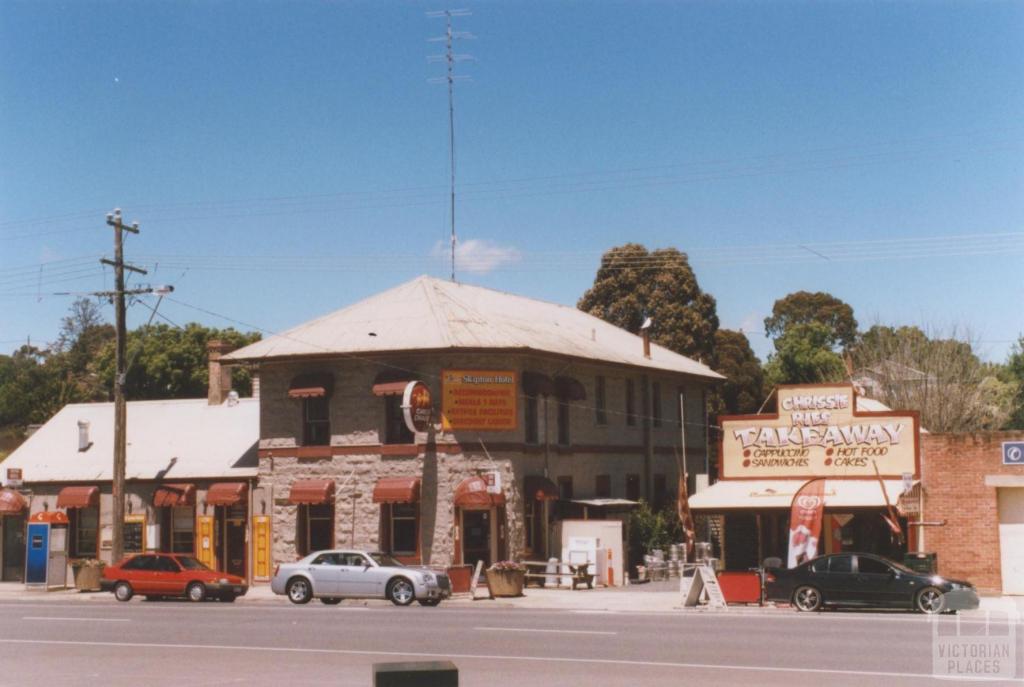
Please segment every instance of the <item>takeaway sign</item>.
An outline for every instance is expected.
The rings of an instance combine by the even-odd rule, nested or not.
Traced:
[[[445,430],[469,430],[502,431],[515,430],[517,426],[517,373],[510,370],[447,370],[442,370],[442,422]]]
[[[875,464],[881,476],[900,479],[906,472],[919,477],[919,421],[917,413],[912,411],[865,412],[856,410],[856,395],[851,385],[807,385],[803,386],[779,386],[777,391],[778,414],[721,417],[720,475],[722,479],[810,478],[817,477],[842,478],[875,478]]]

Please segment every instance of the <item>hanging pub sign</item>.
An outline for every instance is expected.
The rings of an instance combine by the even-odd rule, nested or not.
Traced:
[[[445,430],[480,430],[499,431],[514,430],[517,426],[517,376],[515,371],[469,370],[442,370],[442,419]]]
[[[502,486],[501,473],[497,471],[490,471],[482,474],[487,486],[486,491],[490,494],[502,494]]]
[[[417,381],[411,381],[404,388],[401,407],[403,412],[403,419],[408,429],[412,432],[426,432],[430,425],[433,414],[433,408],[431,396],[429,389],[424,383]]]
[[[805,385],[777,387],[777,414],[721,417],[720,475],[722,479],[809,478],[819,477],[842,478],[876,478],[873,461],[882,476],[899,479],[908,473],[916,479],[919,475],[919,417],[915,411],[893,411],[869,412],[856,410],[856,396],[852,385]]]

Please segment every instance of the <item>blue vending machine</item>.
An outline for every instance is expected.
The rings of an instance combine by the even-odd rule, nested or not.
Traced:
[[[67,517],[62,513],[43,512],[31,515],[27,526],[25,583],[26,587],[43,587],[47,589],[66,588],[67,566]]]

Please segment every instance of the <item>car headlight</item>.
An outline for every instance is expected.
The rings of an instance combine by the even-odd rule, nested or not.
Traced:
[[[428,584],[436,584],[436,577],[433,573],[429,572],[424,572],[423,575],[424,582]]]

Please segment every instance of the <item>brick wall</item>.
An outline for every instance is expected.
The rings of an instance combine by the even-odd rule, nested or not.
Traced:
[[[988,475],[1024,476],[1024,467],[1002,465],[1001,442],[1024,440],[1024,432],[996,432],[972,434],[925,434],[922,443],[922,482],[925,492],[925,520],[930,521],[947,521],[944,526],[924,528],[925,550],[938,553],[939,572],[946,576],[970,580],[981,592],[1000,593],[1002,588],[996,486],[986,486],[985,479]]]

